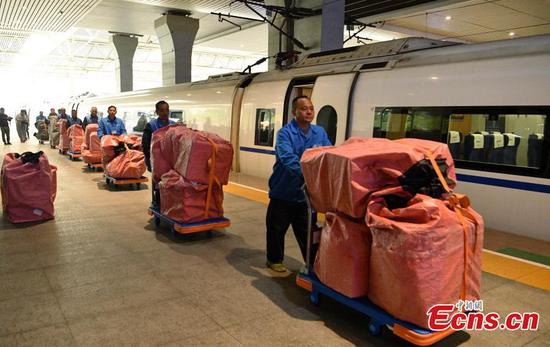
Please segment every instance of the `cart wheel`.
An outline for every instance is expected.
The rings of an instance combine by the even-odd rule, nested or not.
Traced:
[[[170,229],[170,233],[172,238],[176,238],[178,236],[178,232],[175,229],[173,225]]]
[[[310,295],[310,300],[313,305],[318,306],[319,304],[319,296],[317,292],[313,291],[312,292]]]
[[[375,336],[380,334],[381,332],[381,327],[380,325],[373,322],[372,321],[369,325],[369,330],[370,334]]]
[[[136,188],[138,191],[141,187],[141,183],[136,183]]]
[[[157,227],[159,227],[161,223],[161,219],[159,217],[155,216],[153,219],[154,225]]]

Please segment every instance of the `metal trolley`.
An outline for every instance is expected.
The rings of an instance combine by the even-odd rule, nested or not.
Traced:
[[[149,180],[144,176],[137,178],[117,178],[109,176],[107,173],[104,173],[105,182],[108,187],[117,187],[123,185],[134,185],[136,189],[140,190],[141,184],[141,183],[145,183]]]
[[[231,225],[230,220],[224,217],[220,218],[208,219],[203,221],[192,223],[181,223],[174,220],[164,215],[160,212],[158,208],[154,208],[150,207],[148,211],[149,215],[153,216],[155,226],[160,226],[161,222],[163,222],[169,225],[172,236],[176,236],[178,234],[191,234],[199,232],[210,231],[216,229],[226,228]]]
[[[66,153],[68,156],[70,160],[74,161],[82,157],[82,155],[80,151],[75,152],[68,150]]]
[[[452,328],[442,331],[433,331],[422,328],[410,323],[399,320],[371,302],[368,298],[350,298],[341,294],[322,283],[320,281],[315,274],[312,264],[312,251],[314,244],[314,238],[312,226],[312,218],[313,208],[307,190],[304,186],[304,192],[308,209],[308,225],[306,262],[305,266],[296,277],[296,284],[310,292],[310,301],[315,305],[319,305],[319,296],[320,294],[328,297],[361,313],[370,318],[368,329],[372,335],[379,335],[383,326],[388,328],[396,335],[409,342],[419,346],[429,346],[439,341],[455,332]]]

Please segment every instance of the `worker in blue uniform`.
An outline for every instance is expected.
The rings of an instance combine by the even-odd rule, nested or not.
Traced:
[[[49,122],[46,117],[45,115],[44,117],[43,111],[40,111],[38,116],[36,116],[36,120],[35,123],[40,122],[42,122],[49,123]]]
[[[58,117],[58,121],[59,120],[63,119],[68,120],[69,116],[66,113],[66,109],[64,108],[60,108],[60,113]]]
[[[267,211],[266,220],[267,233],[266,237],[267,247],[267,266],[271,269],[278,272],[285,272],[286,268],[283,263],[285,234],[291,224],[304,259],[306,259],[308,219],[308,209],[302,189],[304,181],[300,163],[300,158],[306,149],[319,146],[328,146],[332,145],[325,130],[319,126],[311,124],[314,118],[314,107],[308,96],[299,96],[292,101],[292,112],[294,119],[279,130],[275,146],[276,158],[272,174],[269,180],[269,196],[270,200]]]
[[[116,107],[112,105],[108,107],[108,117],[99,119],[99,127],[97,133],[99,138],[105,135],[121,135],[126,134],[126,130],[123,120],[116,117],[117,110]]]
[[[67,126],[69,127],[76,124],[77,125],[81,125],[82,127],[82,121],[79,117],[78,119],[77,111],[76,110],[72,110],[71,115],[72,116],[68,118],[68,122]]]
[[[175,124],[175,122],[169,119],[170,112],[169,105],[166,101],[162,100],[155,104],[155,113],[159,116],[155,119],[152,119],[145,127],[142,137],[142,146],[146,165],[148,170],[151,171],[150,154],[150,150],[152,138],[152,134],[157,130],[169,125]]]
[[[99,124],[99,119],[98,114],[97,107],[91,107],[90,112],[90,114],[84,118],[82,125],[85,130],[88,124]]]
[[[152,137],[154,132],[166,126],[174,124],[176,123],[169,119],[170,112],[169,105],[166,101],[161,100],[155,104],[155,113],[157,114],[158,118],[151,120],[145,127],[142,138],[142,146],[146,165],[148,170],[152,171],[150,159],[150,153]],[[160,206],[160,194],[158,194],[157,182],[153,180],[152,199],[152,204],[153,208]]]

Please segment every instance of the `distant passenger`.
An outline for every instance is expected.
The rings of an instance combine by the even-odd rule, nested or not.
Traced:
[[[47,125],[48,121],[46,117],[45,117],[43,113],[45,112],[41,111],[40,111],[38,116],[36,116],[36,122],[35,120],[36,124],[38,122],[45,122]]]
[[[158,116],[158,118],[151,120],[145,127],[142,138],[142,146],[146,165],[149,171],[151,171],[150,156],[150,150],[152,135],[155,131],[164,127],[176,123],[169,119],[170,110],[169,109],[169,104],[165,101],[158,101],[155,106],[155,112]]]
[[[44,143],[43,142],[46,138],[47,140],[49,119],[44,116],[43,111],[40,111],[38,116],[36,116],[36,120],[34,124],[37,131],[33,135],[38,139],[40,143]]]
[[[108,111],[108,117],[99,119],[99,127],[97,133],[99,138],[105,135],[121,135],[126,134],[126,131],[124,123],[122,120],[116,117],[117,110],[115,106],[109,106]]]
[[[73,125],[77,124],[82,126],[82,120],[77,116],[77,112],[76,110],[72,110],[70,119],[69,117],[67,126],[69,127]]]
[[[21,143],[25,143],[27,141],[28,137],[29,116],[28,115],[26,110],[22,109],[20,113],[16,116],[16,127],[18,135],[20,139]]]
[[[60,120],[63,119],[68,120],[69,116],[66,113],[66,109],[64,108],[60,108],[59,113],[58,119]]]
[[[56,113],[54,108],[51,108],[50,111],[48,118],[49,117],[53,116],[57,117],[57,113]]]
[[[10,130],[9,123],[14,118],[7,116],[4,112],[4,108],[0,108],[0,128],[1,130],[3,143],[6,145],[11,145],[10,138]]]
[[[314,107],[308,96],[299,96],[292,101],[292,113],[295,118],[278,131],[275,149],[276,155],[276,161],[273,167],[273,172],[269,180],[269,194],[270,200],[267,211],[266,220],[267,233],[266,237],[267,245],[267,266],[271,269],[278,272],[285,272],[286,268],[283,264],[285,234],[291,224],[303,257],[306,260],[308,219],[308,209],[302,189],[304,180],[300,164],[300,158],[306,149],[319,146],[328,146],[332,145],[325,130],[319,126],[311,124],[314,118]]]
[[[90,110],[90,115],[85,117],[83,123],[83,128],[85,129],[88,124],[99,124],[99,119],[98,114],[97,107],[92,107]]]

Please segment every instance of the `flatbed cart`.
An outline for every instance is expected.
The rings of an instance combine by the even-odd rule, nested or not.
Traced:
[[[139,178],[133,178],[129,179],[125,178],[115,178],[110,176],[106,173],[104,173],[105,181],[106,185],[109,187],[116,187],[122,185],[135,185],[136,189],[140,189],[142,183],[148,182],[147,178],[143,176]]]
[[[226,228],[231,225],[230,220],[224,217],[220,218],[209,219],[204,221],[192,223],[181,223],[174,220],[164,215],[156,208],[150,207],[148,210],[149,215],[153,216],[155,226],[160,226],[161,222],[165,222],[166,224],[170,225],[170,230],[173,236],[176,236],[178,234],[190,234],[199,232],[210,231],[215,229]]]
[[[306,263],[305,266],[296,277],[296,284],[310,292],[310,301],[315,305],[319,305],[319,296],[320,294],[328,297],[361,313],[370,318],[368,329],[372,335],[380,335],[382,326],[387,326],[394,334],[407,341],[418,346],[429,346],[439,341],[455,332],[452,328],[442,331],[432,331],[401,320],[397,319],[379,307],[374,304],[366,297],[358,298],[350,298],[337,292],[321,282],[316,276],[311,261],[313,242],[314,237],[311,226],[313,209],[306,189],[304,191],[308,208],[308,225]]]
[[[68,152],[67,150],[67,154],[70,160],[74,161],[82,157],[82,155],[80,151],[76,152],[73,152],[69,150]]]
[[[86,166],[88,170],[94,171],[98,171],[103,170],[103,164],[101,163],[97,163],[93,164],[87,163]]]

